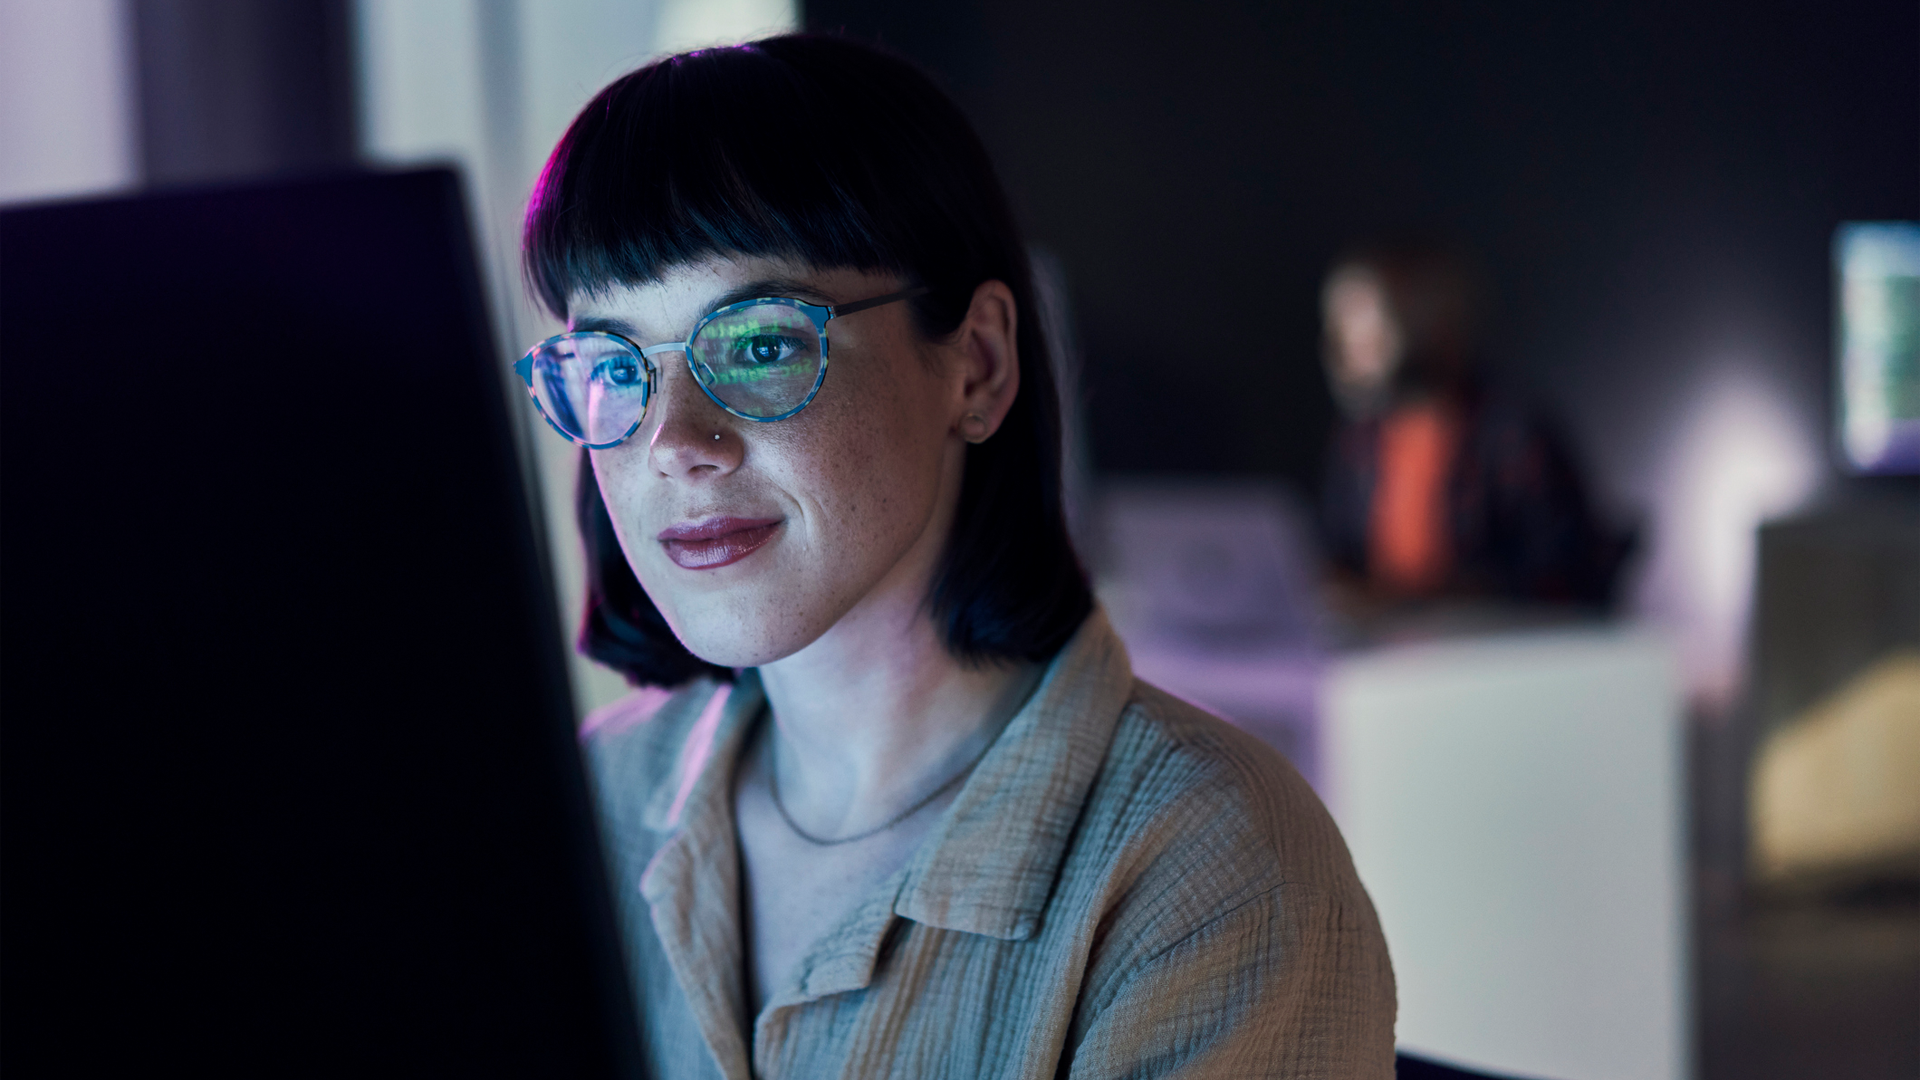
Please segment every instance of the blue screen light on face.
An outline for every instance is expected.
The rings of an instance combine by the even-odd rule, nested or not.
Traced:
[[[1837,284],[1837,393],[1841,450],[1856,471],[1874,473],[1920,473],[1920,222],[1844,223],[1835,234],[1834,253]]]

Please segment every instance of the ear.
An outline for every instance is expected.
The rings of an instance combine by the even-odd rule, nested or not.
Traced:
[[[989,280],[976,287],[967,313],[948,345],[958,394],[950,428],[966,441],[980,443],[997,431],[1016,397],[1020,382],[1017,332],[1019,314],[1012,290],[1000,280]]]

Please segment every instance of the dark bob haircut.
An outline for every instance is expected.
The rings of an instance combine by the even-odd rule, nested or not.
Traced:
[[[968,662],[1047,659],[1056,653],[1092,609],[1091,592],[1068,535],[1062,501],[1059,403],[1024,246],[984,147],[959,109],[913,65],[872,48],[833,37],[791,35],[666,58],[616,80],[587,104],[555,149],[531,198],[523,238],[528,285],[550,311],[564,319],[570,296],[655,281],[671,268],[721,255],[787,258],[817,267],[892,273],[931,290],[910,304],[919,331],[932,341],[955,333],[979,284],[995,278],[1010,287],[1018,307],[1019,393],[996,436],[968,448],[957,514],[928,602],[951,653]],[[581,651],[641,684],[673,686],[705,673],[728,679],[732,673],[695,657],[677,640],[625,561],[584,453],[575,503],[587,559],[586,606],[578,644]]]

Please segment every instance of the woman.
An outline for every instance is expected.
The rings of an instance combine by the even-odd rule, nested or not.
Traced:
[[[956,108],[910,66],[846,41],[796,36],[672,57],[615,81],[585,108],[552,155],[528,211],[525,258],[532,287],[571,330],[533,349],[518,367],[550,423],[586,448],[578,506],[593,576],[581,646],[648,689],[591,717],[587,736],[648,1063],[657,1076],[1390,1076],[1393,994],[1383,939],[1332,823],[1298,776],[1253,739],[1132,679],[1122,647],[1093,603],[1062,520],[1057,409],[1022,246],[984,150]]]
[[[1466,260],[1439,241],[1404,236],[1356,248],[1337,261],[1322,292],[1326,375],[1347,421],[1335,432],[1324,488],[1323,524],[1333,564],[1362,590],[1347,600],[1356,611],[1378,602],[1448,597],[1605,606],[1631,541],[1604,528],[1591,509],[1582,478],[1557,430],[1494,386],[1477,371],[1476,328],[1480,287]]]

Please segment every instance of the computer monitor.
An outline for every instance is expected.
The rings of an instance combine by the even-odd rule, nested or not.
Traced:
[[[575,734],[563,648],[455,174],[430,169],[0,210],[0,1071],[120,1076],[172,1061],[201,1074],[611,1076],[632,1070],[636,1037]]]
[[[1865,473],[1920,473],[1920,222],[1856,222],[1842,225],[1835,234],[1834,255],[1837,289],[1837,393],[1842,455],[1854,471]]]

